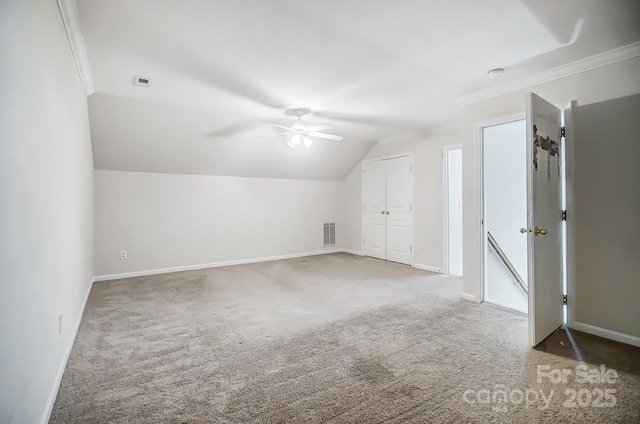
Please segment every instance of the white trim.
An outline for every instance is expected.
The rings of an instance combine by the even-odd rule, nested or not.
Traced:
[[[80,80],[86,96],[93,94],[95,90],[89,65],[89,62],[83,37],[80,24],[76,2],[75,0],[58,0],[58,5],[70,44],[71,50],[75,60]]]
[[[572,101],[569,106],[564,108],[564,124],[566,129],[566,133],[564,146],[565,186],[565,205],[567,212],[567,217],[565,229],[566,239],[566,287],[568,299],[574,299],[576,295],[575,278],[576,273],[575,264],[575,221],[574,216],[575,205],[574,186],[575,181],[574,148],[576,139],[574,136],[574,116],[577,106],[577,101]],[[575,323],[575,308],[569,300],[566,306],[567,316],[567,325],[572,328]]]
[[[449,259],[449,180],[448,176],[449,166],[448,155],[451,150],[463,150],[463,143],[457,143],[457,144],[447,145],[442,147],[442,171],[444,212],[443,215],[443,227],[445,230],[443,237],[443,268],[447,273],[451,273],[451,267]]]
[[[438,267],[434,266],[416,263],[415,262],[412,266],[417,269],[418,269],[439,273],[444,273],[443,268]]]
[[[354,255],[360,256],[364,256],[364,254],[362,251],[358,251],[349,249],[340,249],[342,252]]]
[[[477,122],[474,125],[474,154],[475,172],[476,178],[475,182],[477,195],[476,200],[479,206],[480,216],[477,222],[480,251],[479,272],[480,277],[477,288],[480,301],[486,301],[486,283],[488,266],[487,265],[488,258],[487,245],[485,237],[485,227],[484,218],[486,215],[486,211],[484,199],[484,177],[483,160],[484,142],[482,137],[484,128],[508,123],[526,119],[526,112],[522,112]]]
[[[455,99],[458,104],[464,106],[523,89],[534,86],[611,64],[633,58],[640,55],[640,42],[636,42],[625,46],[601,53],[563,65],[556,67],[531,75],[520,78],[464,95]]]
[[[473,223],[478,226],[476,227],[480,250],[479,261],[477,262],[479,279],[477,281],[476,291],[479,303],[485,301],[486,259],[486,246],[484,224],[485,209],[484,198],[484,180],[483,157],[483,142],[482,131],[484,127],[489,125],[485,121],[474,125],[474,147],[473,152],[474,156],[475,176],[475,199],[478,209],[479,218]]]
[[[640,337],[638,337],[591,325],[576,321],[569,327],[575,330],[616,341],[638,347],[640,347]]]
[[[457,275],[461,275],[463,272],[463,264],[459,264],[455,265],[450,265],[449,268],[449,274]],[[455,271],[459,271],[459,273],[453,272]]]
[[[534,97],[535,93],[531,92],[526,94],[525,108],[526,106],[526,155],[527,189],[527,226],[529,229],[533,228],[535,223],[534,182],[534,171],[531,165],[533,162],[533,150],[532,146],[533,140],[532,128],[529,127],[534,124],[533,105]],[[531,347],[535,346],[548,336],[540,337],[538,342],[536,342],[536,323],[536,288],[535,263],[535,242],[531,232],[527,232],[527,272],[528,294],[528,331],[529,343]]]
[[[92,279],[83,300],[82,305],[73,328],[73,334],[70,339],[59,367],[53,387],[52,387],[42,416],[40,422],[42,424],[48,424],[55,402],[65,369],[75,341],[81,322],[89,295],[93,286],[94,279]]]
[[[526,112],[521,112],[489,119],[477,122],[475,126],[481,130],[482,128],[489,127],[526,119]]]
[[[388,160],[397,158],[409,156],[413,159],[414,153],[412,152],[407,152],[405,153],[400,153],[386,156],[371,158],[361,161],[363,166],[365,163],[375,162],[384,160]],[[413,160],[412,163],[413,165]]]
[[[323,249],[325,250],[273,256],[258,258],[253,258],[219,262],[181,266],[168,268],[155,269],[121,273],[115,274],[99,275],[94,277],[94,281],[103,281],[127,278],[153,275],[177,272],[229,266],[256,263],[270,261],[303,257],[343,252],[343,249]]]
[[[461,298],[464,300],[470,301],[475,303],[479,303],[475,295],[463,292],[462,294],[461,292]]]

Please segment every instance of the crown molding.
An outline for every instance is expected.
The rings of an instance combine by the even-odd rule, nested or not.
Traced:
[[[58,5],[70,44],[71,49],[74,57],[81,82],[86,96],[93,94],[95,90],[90,70],[88,58],[80,24],[76,2],[75,0],[58,0]]]
[[[625,46],[601,53],[531,75],[464,95],[454,99],[459,105],[463,106],[485,100],[529,87],[541,84],[590,70],[632,58],[640,55],[640,42],[636,42]]]

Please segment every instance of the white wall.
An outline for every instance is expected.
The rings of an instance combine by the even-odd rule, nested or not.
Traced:
[[[339,215],[339,223],[340,231],[336,231],[336,241],[339,247],[355,253],[361,253],[362,249],[362,167],[360,162],[340,184],[338,189]]]
[[[464,273],[463,290],[466,298],[480,300],[481,288],[480,274],[481,270],[481,260],[480,211],[478,169],[478,158],[476,124],[491,119],[525,112],[525,93],[531,91],[556,104],[565,104],[573,99],[583,105],[630,95],[640,92],[640,56],[635,58],[594,69],[564,78],[469,105],[463,108],[463,125],[461,139],[463,143],[464,219]]]
[[[457,129],[437,134],[420,141],[376,145],[366,156],[364,160],[380,158],[407,153],[414,153],[414,260],[416,264],[429,266],[435,269],[442,269],[444,265],[444,240],[446,228],[444,217],[443,161],[443,146],[460,143],[460,133]],[[362,248],[362,175],[360,162],[341,184],[341,222],[349,226],[349,232],[341,234],[340,247],[360,252]]]
[[[447,176],[448,184],[448,251],[449,269],[459,275],[462,273],[463,248],[462,227],[462,149],[448,150],[448,174]]]
[[[42,418],[47,419],[61,372],[73,339],[75,328],[92,276],[93,167],[86,101],[56,1],[0,1],[0,226],[0,423],[38,423]],[[62,334],[58,335],[58,317],[63,314]]]
[[[574,317],[579,329],[584,325],[610,330],[635,337],[635,343],[640,345],[640,171],[638,163],[640,156],[640,95],[636,95],[578,107],[574,114],[575,144],[572,149],[574,169],[573,175],[574,195],[574,206],[568,214],[568,223],[572,223],[575,236],[575,282]]]
[[[490,232],[524,281],[527,282],[527,236],[519,232],[520,227],[527,227],[526,134],[526,123],[524,119],[483,128],[483,132],[485,225],[485,230]],[[489,248],[486,256],[487,278],[485,285],[485,300],[504,306],[526,312],[528,308],[528,297],[515,280],[496,252]],[[488,248],[486,238],[484,242]]]
[[[96,276],[163,269],[322,251],[323,222],[336,222],[338,235],[343,229],[338,219],[338,183],[313,181],[127,172],[95,170],[95,262]],[[128,250],[128,260],[119,259],[120,250]]]

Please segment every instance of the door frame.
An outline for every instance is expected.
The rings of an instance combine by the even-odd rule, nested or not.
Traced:
[[[575,221],[574,216],[575,206],[574,187],[575,183],[574,144],[576,140],[574,135],[575,128],[574,124],[576,111],[578,106],[577,101],[574,100],[563,104],[559,107],[563,110],[563,125],[565,126],[566,132],[563,149],[562,148],[564,163],[565,179],[564,183],[565,189],[565,208],[568,216],[565,222],[565,288],[568,298],[568,302],[566,306],[565,324],[571,328],[575,328],[575,308],[570,307],[571,302],[575,302],[575,252]]]
[[[475,156],[474,160],[476,169],[476,183],[477,201],[479,206],[480,216],[478,222],[478,231],[477,235],[479,242],[480,250],[479,273],[480,277],[479,286],[479,302],[486,302],[486,286],[488,267],[487,263],[488,259],[488,250],[485,236],[486,232],[484,221],[486,213],[484,190],[484,149],[483,130],[484,128],[526,119],[526,112],[520,112],[520,113],[503,116],[475,123],[474,128],[474,136]]]
[[[575,297],[574,225],[571,215],[574,209],[574,190],[573,186],[574,176],[573,162],[574,158],[573,145],[575,141],[574,134],[575,129],[574,124],[575,112],[577,105],[576,101],[552,103],[563,111],[564,125],[567,131],[564,148],[565,190],[565,205],[569,217],[566,222],[565,231],[565,263],[566,267],[564,273],[566,293],[570,300],[566,306],[565,325],[574,329],[575,317],[575,309],[570,306]],[[484,238],[485,232],[484,219],[485,215],[484,190],[484,175],[483,164],[484,154],[482,134],[483,128],[519,120],[526,119],[526,111],[518,113],[507,115],[474,123],[474,153],[476,200],[479,206],[480,216],[477,236],[480,243],[480,260],[478,264],[480,279],[478,286],[478,302],[485,302],[485,288],[487,265],[487,246]],[[534,280],[528,284],[535,284]]]
[[[368,163],[410,156],[412,169],[411,176],[413,188],[411,196],[412,211],[411,218],[412,231],[411,234],[411,241],[413,248],[412,262],[411,266],[415,266],[415,255],[416,251],[415,242],[415,192],[416,188],[415,183],[415,160],[413,152],[408,152],[404,153],[400,153],[384,156],[374,157],[362,160],[360,168],[361,170],[361,206],[360,210],[361,214],[361,252],[364,257],[364,244],[362,243],[365,233],[365,222],[364,199],[364,184],[362,176],[365,164]]]
[[[448,155],[451,150],[463,150],[463,143],[458,143],[456,144],[446,145],[442,147],[443,173],[442,172],[443,190],[443,203],[444,207],[443,212],[443,228],[446,230],[443,238],[443,271],[446,273],[450,273],[449,247],[449,180],[448,176],[449,174],[449,166]]]

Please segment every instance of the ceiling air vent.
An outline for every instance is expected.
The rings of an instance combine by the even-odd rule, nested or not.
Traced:
[[[138,76],[134,76],[133,80],[133,84],[137,86],[148,87],[150,84],[150,79],[146,77]]]
[[[335,244],[335,223],[324,223],[323,226],[323,246],[334,246]]]

